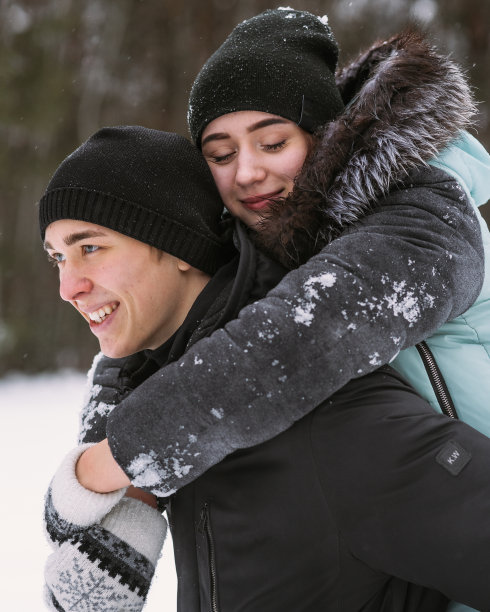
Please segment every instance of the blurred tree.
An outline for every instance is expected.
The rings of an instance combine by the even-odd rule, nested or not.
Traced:
[[[189,88],[201,65],[238,22],[271,7],[282,5],[280,1],[250,0],[120,0],[113,2],[106,0],[0,0],[0,85],[2,93],[0,100],[0,375],[9,370],[37,371],[65,366],[86,369],[98,347],[80,316],[61,302],[57,295],[57,273],[46,264],[39,239],[35,204],[58,163],[92,133],[103,125],[138,124],[187,134],[185,116]],[[490,146],[489,112],[490,82],[488,78],[490,3],[475,0],[377,0],[295,0],[294,7],[328,15],[341,48],[341,64],[378,38],[389,36],[412,22],[430,33],[441,50],[449,52],[466,67],[481,104],[479,138]]]

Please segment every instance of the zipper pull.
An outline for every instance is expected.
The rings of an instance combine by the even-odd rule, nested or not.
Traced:
[[[200,514],[200,516],[197,528],[200,533],[204,533],[206,532],[207,520],[207,516],[208,506],[206,502],[202,508]]]

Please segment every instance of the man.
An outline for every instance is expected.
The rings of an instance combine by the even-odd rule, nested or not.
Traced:
[[[131,363],[140,365],[140,376],[148,377],[160,361],[169,358],[171,349],[185,344],[193,333],[198,334],[202,316],[234,278],[234,266],[222,266],[234,255],[221,225],[222,204],[206,165],[199,153],[188,141],[176,135],[138,127],[101,129],[64,161],[56,171],[40,204],[41,232],[49,259],[59,268],[61,297],[71,303],[87,321],[106,355],[117,358],[153,349],[147,358],[143,352],[134,356]],[[132,487],[107,495],[99,495],[82,487],[77,480],[74,469],[79,455],[91,445],[85,444],[77,448],[65,461],[53,480],[46,501],[46,528],[57,552],[50,557],[46,570],[48,605],[55,609],[72,609],[83,602],[89,607],[108,598],[116,608],[138,609],[142,606],[165,535],[166,521],[156,509],[154,496]]]

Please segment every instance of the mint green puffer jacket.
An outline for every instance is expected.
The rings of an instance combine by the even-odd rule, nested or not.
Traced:
[[[486,223],[477,209],[485,252],[485,280],[479,297],[466,312],[442,326],[426,341],[444,378],[460,419],[490,436],[490,233]],[[490,200],[490,156],[480,143],[465,131],[459,139],[431,163],[452,175],[462,186],[476,209]],[[436,410],[441,411],[421,358],[416,347],[401,351],[391,365],[407,378],[423,397],[427,399]],[[447,609],[451,612],[470,612],[471,608],[454,602]]]

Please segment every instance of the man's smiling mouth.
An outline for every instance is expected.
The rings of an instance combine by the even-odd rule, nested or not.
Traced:
[[[91,321],[98,323],[100,323],[118,307],[118,303],[111,303],[113,304],[108,304],[101,308],[92,312],[88,313],[88,316]]]

